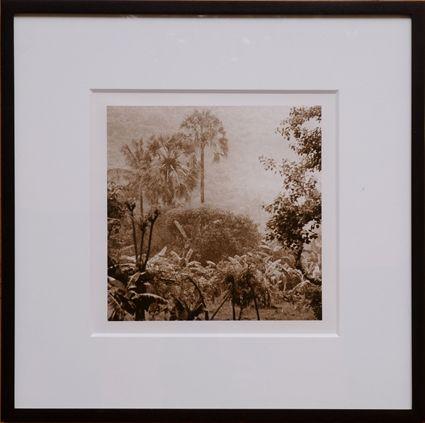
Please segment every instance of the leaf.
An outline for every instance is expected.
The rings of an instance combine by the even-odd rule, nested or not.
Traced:
[[[174,220],[174,223],[177,228],[185,240],[187,240],[189,239],[181,224],[176,220]]]
[[[125,259],[127,262],[136,263],[136,258],[133,256],[128,256],[124,255],[120,257],[122,258],[120,259]]]
[[[108,293],[108,320],[134,320],[132,313],[134,310],[132,302],[128,300],[125,296],[121,295],[117,292],[115,296],[110,290]]]
[[[112,277],[108,276],[108,287],[110,288],[125,289],[125,287],[124,283]]]
[[[156,254],[153,258],[157,257],[161,257],[164,256],[167,250],[167,246],[165,246],[161,251]]]
[[[180,262],[182,259],[175,251],[171,251],[170,255],[175,259]]]
[[[156,294],[150,293],[143,293],[141,294],[133,294],[133,299],[138,301],[142,301],[146,304],[151,304],[156,302],[164,304],[168,303],[166,299]]]
[[[128,283],[127,284],[128,289],[132,289],[136,288],[137,284],[138,281],[141,275],[141,273],[140,272],[136,272],[136,273],[132,275],[129,279]]]
[[[185,257],[186,262],[190,262],[189,261],[193,253],[193,250],[191,249],[190,248]]]
[[[229,256],[228,259],[231,263],[237,266],[240,266],[240,264],[238,260],[234,258]]]

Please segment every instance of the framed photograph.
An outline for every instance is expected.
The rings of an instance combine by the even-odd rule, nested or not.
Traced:
[[[422,422],[425,398],[424,335],[424,195],[425,5],[413,2],[192,2],[3,0],[2,5],[2,417],[3,421],[288,422]]]

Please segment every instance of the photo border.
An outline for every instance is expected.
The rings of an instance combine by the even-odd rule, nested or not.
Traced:
[[[338,123],[339,91],[335,89],[321,90],[291,90],[277,89],[273,90],[183,89],[166,90],[146,89],[123,90],[91,89],[91,96],[91,182],[91,229],[90,233],[92,258],[91,263],[92,291],[92,337],[192,337],[196,338],[211,337],[247,337],[251,338],[278,337],[331,337],[339,337],[338,294],[339,290],[338,265],[338,165],[337,157],[338,149]],[[284,107],[321,105],[323,114],[321,125],[324,139],[322,140],[321,201],[322,214],[327,216],[322,220],[322,269],[329,281],[323,284],[322,312],[324,319],[295,320],[276,319],[270,320],[233,322],[228,320],[200,321],[104,321],[104,308],[107,308],[107,286],[103,281],[107,279],[106,269],[99,264],[106,262],[106,250],[102,245],[106,236],[106,204],[104,200],[106,193],[107,153],[107,117],[103,110],[110,107],[176,107],[242,107]]]

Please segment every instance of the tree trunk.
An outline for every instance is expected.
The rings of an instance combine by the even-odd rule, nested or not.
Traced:
[[[250,287],[253,298],[253,300],[256,312],[257,318],[257,320],[261,320],[259,312],[259,310],[256,295],[256,294],[253,287],[252,283],[250,281]]]
[[[205,180],[204,182],[205,174],[205,163],[204,165],[205,156],[204,158],[205,152],[205,147],[201,146],[201,161],[200,165],[201,169],[201,184],[200,189],[201,193],[201,204],[204,204],[205,200]]]
[[[295,253],[295,268],[299,270],[304,274],[302,266],[301,259],[303,248],[303,247],[298,246]]]
[[[205,298],[199,286],[195,281],[194,279],[189,276],[187,276],[187,280],[189,280],[195,288],[199,294],[201,303],[204,308],[204,312],[205,320],[209,320],[209,313],[206,305]]]
[[[149,232],[148,244],[147,247],[146,256],[141,270],[144,271],[146,270],[147,263],[149,259],[150,252],[151,246],[152,236],[154,221],[152,221],[150,225]]]
[[[154,225],[157,219],[159,214],[156,214],[151,220],[150,222],[149,235],[147,248],[146,255],[142,268],[142,271],[145,271],[149,259],[151,248],[152,236]]]
[[[133,210],[131,213],[132,231],[134,248],[135,254],[135,259],[137,263],[138,254],[137,241],[136,233],[135,220]]]
[[[225,294],[222,301],[212,315],[210,319],[211,320],[213,320],[216,315],[228,299],[230,297],[230,293],[228,291],[226,295]]]
[[[143,259],[143,254],[144,240],[146,229],[146,223],[142,220],[141,232],[140,243],[139,253],[139,257],[138,264],[140,270]]]
[[[256,295],[253,289],[251,288],[253,292],[253,297],[255,309],[256,310],[257,320],[261,320],[259,312],[258,304],[257,302]]]
[[[139,200],[140,202],[140,216],[143,222],[144,208],[143,191],[141,183],[140,185],[140,196]]]
[[[232,319],[235,320],[236,320],[236,308],[235,304],[236,292],[235,281],[232,275],[231,277],[231,296],[232,314]]]
[[[145,229],[144,224],[144,205],[143,192],[142,185],[140,182],[140,195],[139,199],[140,205],[139,203],[140,209],[140,219],[142,227],[140,228],[141,230],[141,235],[139,251],[139,257],[137,261],[139,267],[139,269],[142,262],[142,258],[143,248]]]
[[[135,316],[135,320],[138,321],[144,321],[146,318],[145,313],[145,309],[142,307],[140,306],[136,308]]]

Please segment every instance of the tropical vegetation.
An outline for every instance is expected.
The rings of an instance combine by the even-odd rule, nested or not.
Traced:
[[[287,143],[294,153],[295,160],[259,157],[265,172],[273,172],[281,181],[281,190],[271,203],[262,205],[268,216],[266,229],[261,231],[249,216],[207,205],[208,187],[205,183],[205,168],[226,159],[231,146],[222,121],[210,110],[195,110],[185,117],[176,133],[141,137],[123,146],[121,152],[125,166],[108,169],[108,320],[240,320],[247,319],[270,320],[306,320],[322,318],[321,241],[321,206],[320,183],[321,161],[321,107],[294,107],[276,128],[282,142]],[[200,199],[200,207],[193,207],[191,201],[194,196]]]

